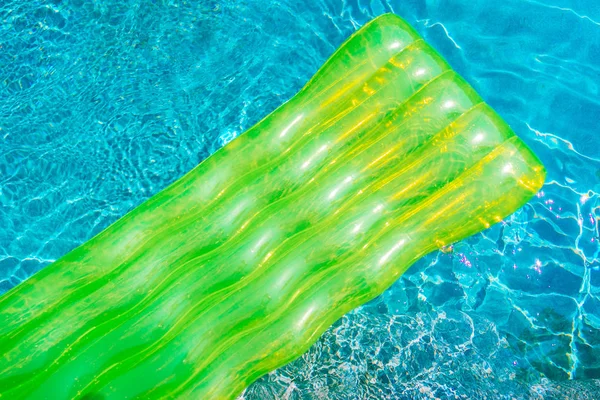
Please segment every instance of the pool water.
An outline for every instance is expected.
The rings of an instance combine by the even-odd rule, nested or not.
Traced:
[[[474,0],[388,1],[378,0],[258,1],[59,1],[7,0],[0,4],[0,294],[6,291],[99,232],[257,122],[296,93],[346,37],[376,15],[393,11],[406,19],[470,82],[542,159],[548,170],[547,182],[537,197],[501,224],[418,262],[385,294],[342,318],[300,359],[258,380],[241,397],[245,399],[521,398],[600,398],[600,124],[600,2],[581,0]]]

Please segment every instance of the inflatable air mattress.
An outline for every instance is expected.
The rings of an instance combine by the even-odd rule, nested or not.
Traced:
[[[545,172],[539,160],[467,83],[403,20],[389,13],[369,22],[344,43],[297,95],[167,188],[139,206],[93,238],[0,297],[0,399],[119,399],[132,398],[233,399],[258,377],[299,357],[343,314],[383,293],[419,257],[490,227],[524,205],[543,184]]]

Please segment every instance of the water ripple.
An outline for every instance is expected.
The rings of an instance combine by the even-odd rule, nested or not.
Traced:
[[[527,2],[534,4],[552,9],[569,12],[570,13],[581,19],[586,20],[598,26],[600,26],[600,22],[598,22],[586,15],[583,15],[577,12],[571,8],[565,7],[561,7],[553,5],[544,4],[534,0],[527,0]]]
[[[443,30],[446,36],[454,45],[457,49],[462,49],[452,37],[449,33],[447,29],[443,24],[439,22],[431,23],[429,19],[424,19],[426,20],[417,20],[417,22],[423,23],[427,28],[431,28],[436,26],[440,26]]]

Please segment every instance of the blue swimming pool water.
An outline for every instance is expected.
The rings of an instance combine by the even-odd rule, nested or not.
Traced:
[[[2,1],[0,8],[0,294],[91,237],[248,128],[294,94],[348,35],[376,15],[393,10],[414,25],[515,129],[548,167],[548,180],[539,196],[503,223],[453,246],[452,251],[426,256],[382,296],[339,320],[304,357],[254,383],[242,397],[248,399],[513,398],[600,398],[600,234],[600,2],[583,0],[365,1],[169,1]]]

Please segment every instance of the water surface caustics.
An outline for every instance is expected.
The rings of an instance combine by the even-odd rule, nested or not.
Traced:
[[[513,132],[416,32],[397,16],[386,14],[364,26],[341,46],[298,95],[181,178],[90,240],[0,298],[0,389],[3,398],[233,398],[260,376],[300,356],[338,317],[384,292],[417,258],[489,227],[522,206],[542,186],[545,172],[539,161]]]

